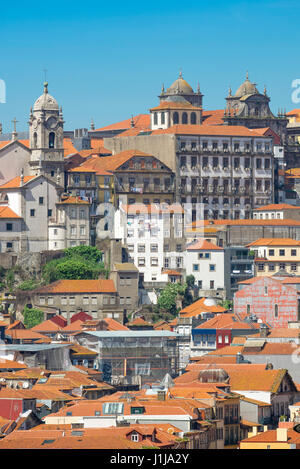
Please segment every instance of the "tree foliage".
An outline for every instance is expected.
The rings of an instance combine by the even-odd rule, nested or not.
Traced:
[[[25,306],[22,313],[24,318],[24,324],[26,328],[31,328],[39,324],[43,321],[44,317],[44,312],[36,308],[29,308]]]
[[[43,269],[43,278],[46,283],[50,283],[60,279],[94,279],[98,278],[100,274],[107,274],[106,270],[102,261],[102,252],[95,247],[89,246],[78,246],[76,247],[69,248],[64,251],[64,256],[58,259],[53,259],[46,264]]]

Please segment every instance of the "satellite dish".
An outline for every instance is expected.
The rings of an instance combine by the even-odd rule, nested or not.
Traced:
[[[23,389],[27,389],[29,386],[28,382],[24,382],[22,385]]]

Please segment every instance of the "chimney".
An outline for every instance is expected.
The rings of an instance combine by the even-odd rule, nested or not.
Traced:
[[[261,324],[260,327],[260,337],[262,338],[266,338],[268,334],[268,328],[265,324]]]
[[[276,432],[277,440],[278,441],[282,441],[286,442],[288,438],[288,428],[277,428]]]
[[[157,393],[157,397],[159,401],[165,401],[166,399],[166,391],[158,391]]]

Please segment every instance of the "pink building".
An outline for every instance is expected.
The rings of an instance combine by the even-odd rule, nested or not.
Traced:
[[[244,281],[234,296],[234,312],[241,317],[248,315],[254,315],[263,322],[267,323],[272,327],[288,327],[288,322],[300,320],[300,277],[254,277],[254,278]]]

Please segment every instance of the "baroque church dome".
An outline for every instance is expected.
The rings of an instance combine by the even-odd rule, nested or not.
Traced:
[[[248,75],[247,73],[246,79],[240,86],[237,90],[235,94],[235,97],[241,97],[245,95],[259,94],[259,92],[256,87],[254,83],[253,83],[248,79]]]
[[[59,110],[59,106],[55,98],[48,93],[48,83],[44,83],[44,93],[35,101],[33,109],[35,111],[49,110],[53,110],[57,111]]]
[[[182,74],[180,73],[179,77],[167,90],[167,94],[180,94],[193,95],[194,93],[193,89],[192,88],[187,82],[187,81],[182,78]]]

